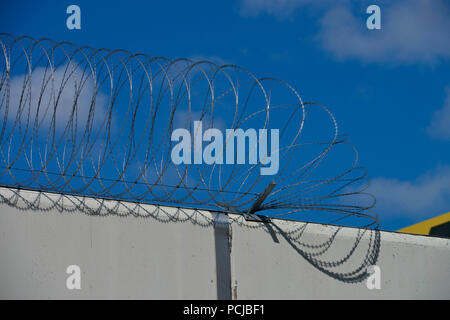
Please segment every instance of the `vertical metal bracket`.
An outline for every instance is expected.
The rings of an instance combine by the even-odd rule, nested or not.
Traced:
[[[270,218],[265,216],[255,214],[254,212],[258,211],[260,208],[262,204],[272,191],[276,185],[275,181],[271,181],[264,191],[259,195],[255,202],[247,213],[244,213],[243,215],[246,221],[265,222],[270,222]]]

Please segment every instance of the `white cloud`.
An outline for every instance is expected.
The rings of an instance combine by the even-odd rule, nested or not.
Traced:
[[[450,85],[446,89],[446,98],[444,104],[442,108],[434,112],[430,125],[427,129],[428,134],[432,137],[437,139],[446,140],[450,140]]]
[[[414,0],[376,1],[381,9],[381,30],[367,30],[366,25],[366,20],[369,16],[364,10],[373,2],[365,1],[336,0],[332,1],[290,0],[241,0],[241,14],[245,16],[254,16],[264,13],[273,15],[279,18],[292,18],[297,9],[305,7],[314,7],[314,19],[319,20],[319,28],[317,38],[322,47],[339,59],[355,59],[367,62],[422,63],[432,63],[439,59],[450,57],[450,39],[449,35],[450,25],[450,2],[446,0]]]
[[[443,166],[422,175],[413,181],[408,181],[382,177],[371,180],[368,191],[374,195],[377,200],[376,211],[379,212],[381,220],[392,217],[430,217],[450,211],[450,166]]]
[[[449,3],[442,0],[410,0],[408,1],[397,1],[380,5],[381,11],[381,30],[368,30],[365,25],[365,20],[368,16],[365,12],[356,15],[351,11],[349,6],[337,6],[327,11],[320,21],[320,29],[318,36],[324,48],[340,59],[358,59],[368,62],[386,62],[407,63],[420,62],[429,63],[441,58],[450,58],[450,43],[448,31],[450,27],[450,8]]]
[[[56,106],[55,119],[55,128],[59,130],[64,130],[70,119],[74,105],[76,108],[76,122],[78,130],[83,130],[87,123],[95,88],[92,77],[85,77],[82,84],[82,73],[78,70],[71,74],[71,68],[66,72],[65,65],[54,70],[53,75],[49,71],[42,67],[38,67],[34,69],[30,78],[24,74],[12,76],[10,83],[10,94],[8,116],[8,120],[12,122],[18,120],[24,125],[28,120],[33,127],[36,116],[38,116],[41,128],[47,128],[52,125],[55,106]],[[98,92],[95,99],[94,116],[94,124],[99,125],[105,119],[107,98],[103,93]],[[75,106],[75,95],[78,90],[78,97]]]

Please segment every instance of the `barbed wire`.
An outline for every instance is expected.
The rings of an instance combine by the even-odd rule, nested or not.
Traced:
[[[366,170],[358,165],[358,151],[338,131],[337,121],[327,108],[313,102],[305,102],[294,88],[280,80],[268,77],[259,78],[237,65],[218,65],[209,61],[194,61],[187,59],[171,59],[131,53],[124,50],[97,49],[77,46],[71,43],[0,34],[1,55],[0,62],[0,133],[0,182],[2,186],[156,204],[172,204],[245,214],[251,211],[259,215],[326,223],[335,222],[346,225],[370,227],[378,227],[378,219],[373,210],[375,198],[366,192],[367,185]],[[261,168],[267,167],[267,162],[234,164],[217,161],[213,163],[175,164],[170,156],[177,142],[172,140],[172,132],[180,127],[194,133],[194,121],[201,121],[204,130],[216,128],[223,132],[227,129],[279,129],[279,167],[275,175],[261,175]],[[247,160],[259,147],[248,142]],[[261,198],[270,185],[270,192]]]

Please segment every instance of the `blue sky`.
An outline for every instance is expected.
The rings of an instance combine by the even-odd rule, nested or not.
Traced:
[[[217,63],[233,63],[244,67],[258,76],[272,76],[288,82],[300,93],[305,101],[315,101],[328,107],[338,120],[340,132],[348,134],[352,143],[358,148],[361,165],[365,166],[372,180],[370,189],[378,199],[377,210],[383,229],[392,230],[450,211],[450,2],[442,0],[357,1],[267,0],[200,1],[26,1],[19,0],[0,3],[0,32],[7,32],[16,36],[27,35],[37,38],[45,37],[94,47],[119,48],[155,56],[199,58],[209,59]],[[371,4],[378,4],[381,9],[381,30],[368,31],[366,27],[366,7]],[[66,7],[74,3],[81,7],[81,30],[67,30],[66,25]]]

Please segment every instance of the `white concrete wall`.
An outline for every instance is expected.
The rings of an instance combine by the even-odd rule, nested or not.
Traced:
[[[450,240],[446,239],[381,232],[277,220],[269,225],[246,221],[234,214],[228,217],[209,212],[110,201],[0,188],[0,299],[33,298],[60,298],[64,299],[91,298],[207,299],[226,298],[250,299],[350,298],[450,298]],[[350,283],[354,278],[363,277],[368,265],[374,263],[381,268],[381,290],[367,290],[366,280]],[[82,271],[81,290],[67,290],[66,285],[66,267],[73,264],[79,265]]]
[[[64,207],[76,210],[72,212],[62,212],[55,207],[47,211],[20,210],[0,203],[0,298],[48,298],[53,299],[90,298],[148,298],[175,299],[182,298],[203,299],[216,297],[216,287],[214,231],[211,214],[207,212],[195,212],[191,210],[179,210],[166,207],[140,206],[138,213],[149,217],[119,216],[130,212],[123,206],[115,209],[115,203],[110,201],[104,204],[118,213],[105,216],[92,216],[75,209],[75,197],[52,197],[57,200],[64,201]],[[66,267],[75,264],[81,268],[81,290],[67,290],[66,285]],[[40,206],[47,208],[56,205],[43,195],[36,197],[36,193],[21,191],[23,199],[19,199],[19,207],[26,207],[24,200],[40,200]],[[99,203],[92,201],[89,205],[93,208],[99,208]],[[0,194],[15,197],[7,190],[2,190]],[[137,206],[133,204],[126,204],[131,212]],[[170,222],[170,219],[183,220],[186,222]],[[106,214],[103,206],[102,214]],[[200,226],[195,223],[205,224]]]
[[[264,228],[251,229],[256,223],[232,224],[232,267],[233,295],[239,299],[407,299],[426,298],[450,299],[450,240],[446,239],[386,232],[380,232],[347,228],[339,228],[332,226],[284,221],[274,221],[275,225],[285,232],[301,229],[289,235],[275,234],[276,241]],[[346,278],[350,280],[365,271],[367,267],[358,272],[358,268],[365,265],[366,258],[370,265],[374,264],[380,268],[381,289],[368,289],[365,281],[351,283],[342,280]],[[343,262],[335,267],[325,264]],[[379,251],[376,242],[377,234],[380,240]],[[337,231],[336,237],[331,236]]]

